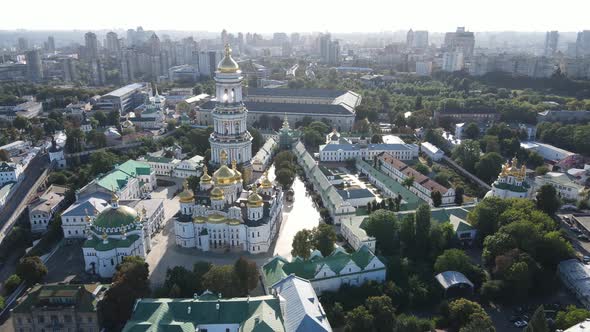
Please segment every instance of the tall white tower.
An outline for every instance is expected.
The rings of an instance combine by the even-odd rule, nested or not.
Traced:
[[[214,166],[220,166],[221,162],[230,163],[234,160],[245,169],[244,178],[247,175],[252,157],[252,137],[247,130],[247,116],[248,112],[243,103],[242,98],[242,83],[243,77],[237,63],[232,59],[230,45],[226,44],[224,58],[219,62],[215,77],[216,85],[216,104],[215,108],[212,112],[214,130],[209,139],[211,147],[211,164]],[[226,151],[227,157],[225,160],[220,157],[222,151]]]

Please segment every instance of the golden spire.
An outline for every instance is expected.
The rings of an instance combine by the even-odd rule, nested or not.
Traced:
[[[85,221],[88,223],[92,222],[91,221],[91,219],[88,213],[88,209],[85,209],[86,216],[85,217]]]

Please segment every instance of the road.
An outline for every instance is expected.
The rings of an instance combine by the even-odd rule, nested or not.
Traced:
[[[49,173],[49,164],[47,154],[39,153],[36,157],[32,159],[22,175],[22,179],[15,192],[0,212],[0,242],[2,242],[5,236],[9,233],[17,219],[26,207],[28,202],[37,192],[38,187],[44,182]]]

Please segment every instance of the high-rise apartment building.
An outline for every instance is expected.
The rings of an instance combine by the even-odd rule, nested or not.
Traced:
[[[547,56],[553,56],[557,51],[558,47],[559,35],[558,31],[548,31],[546,34],[544,50],[544,55]]]
[[[87,32],[85,35],[85,40],[86,56],[87,56],[89,60],[96,59],[98,58],[98,43],[96,34],[95,34],[91,32]]]
[[[444,39],[443,48],[448,52],[458,52],[462,53],[464,57],[469,58],[473,56],[474,50],[475,40],[473,32],[466,31],[464,27],[458,27],[456,32],[447,32]]]
[[[107,33],[105,43],[105,47],[108,53],[112,55],[116,55],[118,56],[120,52],[120,44],[117,33],[111,31]]]
[[[577,36],[576,45],[576,56],[581,57],[585,56],[590,55],[590,30],[583,30],[585,31],[578,32]]]
[[[25,58],[27,66],[27,76],[30,80],[35,81],[39,81],[43,79],[43,72],[40,52],[36,49],[25,52]]]
[[[23,37],[19,37],[17,41],[18,45],[18,50],[21,51],[25,51],[29,49],[29,44],[27,39]]]
[[[46,43],[46,51],[49,53],[55,53],[56,48],[55,47],[55,41],[53,36],[49,36]]]
[[[72,58],[67,58],[62,60],[62,63],[64,75],[63,74],[64,81],[69,82],[73,82],[77,80],[78,78],[75,60]]]
[[[320,35],[319,40],[320,54],[322,61],[327,64],[331,64],[335,65],[339,64],[340,60],[340,46],[338,41],[332,41],[330,33]]]
[[[217,64],[221,61],[222,55],[221,51],[200,51],[198,54],[198,68],[200,76],[212,77],[215,72]]]

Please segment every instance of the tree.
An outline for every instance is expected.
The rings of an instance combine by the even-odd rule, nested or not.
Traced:
[[[432,191],[431,194],[431,198],[433,202],[434,207],[439,207],[442,203],[442,194],[438,191]]]
[[[524,330],[524,332],[550,332],[548,325],[547,320],[545,316],[544,309],[543,305],[540,305],[536,310],[531,318],[528,325]]]
[[[463,203],[464,188],[461,186],[457,186],[455,189],[455,196],[454,201],[456,205],[462,205]]]
[[[483,315],[475,314],[467,324],[458,331],[461,332],[495,332],[495,329],[491,320],[487,315]]]
[[[357,307],[350,311],[346,314],[344,331],[350,332],[359,331],[372,331],[374,328],[374,318],[365,307],[361,305]]]
[[[40,258],[37,256],[29,256],[31,257],[26,257],[17,265],[16,270],[16,274],[29,286],[42,281],[42,280],[48,272],[47,268]]]
[[[291,255],[294,257],[300,257],[305,260],[309,259],[313,245],[312,239],[313,237],[313,232],[309,230],[304,229],[297,232],[293,239]]]
[[[66,152],[70,153],[74,153],[83,151],[84,147],[84,140],[85,138],[84,133],[81,129],[77,128],[74,128],[66,130],[67,139],[66,137],[65,148]]]
[[[20,285],[22,281],[20,277],[16,274],[13,274],[5,281],[4,286],[5,294],[10,294]]]
[[[375,144],[379,143],[383,143],[382,137],[380,135],[376,134],[374,134],[371,138],[371,143]]]
[[[556,318],[556,327],[564,330],[569,328],[573,326],[590,318],[590,312],[586,309],[582,308],[578,308],[574,305],[570,305],[566,307],[565,311],[558,311]]]
[[[414,177],[412,176],[406,178],[402,181],[402,185],[408,188],[409,188],[413,185],[414,181]]]
[[[237,281],[235,277],[234,270],[232,265],[213,265],[209,271],[203,276],[203,286],[207,289],[211,291],[216,293],[220,293],[222,297],[226,297],[229,298],[239,296],[241,295],[237,286],[236,288]]]
[[[452,155],[453,157],[462,167],[471,172],[475,171],[475,166],[480,157],[481,150],[478,142],[473,140],[464,140],[461,144],[454,149]]]
[[[499,174],[501,170],[503,159],[501,155],[495,152],[489,152],[484,154],[476,164],[475,167],[476,171],[476,175],[486,183],[492,183],[496,179]]]
[[[440,273],[446,271],[457,271],[462,273],[469,279],[477,285],[481,284],[485,276],[483,270],[474,265],[469,257],[464,251],[457,249],[447,249],[442,254],[437,257],[434,266],[434,273]]]
[[[252,137],[252,155],[255,155],[258,151],[264,144],[265,142],[263,137],[257,129],[253,128],[249,128],[248,130],[250,133]]]
[[[478,319],[489,319],[489,317],[480,304],[463,298],[460,298],[449,303],[449,320],[453,326],[457,329],[464,327],[472,321]]]
[[[23,130],[28,129],[31,125],[30,121],[26,118],[19,116],[17,116],[13,121],[13,125],[16,129],[21,130]]]
[[[120,115],[119,111],[115,110],[113,110],[109,112],[107,116],[107,123],[112,126],[118,127],[120,124]]]
[[[97,174],[106,173],[112,170],[118,159],[116,155],[110,152],[106,151],[98,151],[91,154],[90,159],[90,163],[93,174]]]
[[[418,208],[415,215],[416,233],[415,239],[416,243],[420,244],[420,248],[426,250],[427,248],[430,231],[431,223],[430,216],[431,218],[430,206],[426,204],[421,204]]]
[[[99,110],[93,115],[94,119],[98,121],[98,125],[102,127],[107,126],[108,124],[108,122],[106,114],[102,111]]]
[[[465,132],[464,133],[466,138],[469,139],[476,139],[479,137],[480,133],[479,127],[474,123],[469,123],[469,125],[465,128]]]
[[[333,252],[335,243],[337,238],[336,233],[332,227],[328,224],[322,223],[314,229],[313,235],[313,239],[314,247],[321,252],[323,256],[328,256]]]
[[[378,247],[382,254],[389,256],[399,252],[399,227],[396,216],[393,212],[381,209],[380,209],[370,214],[365,224],[365,230],[368,235],[375,237]]]
[[[375,331],[380,332],[388,332],[392,331],[395,325],[395,308],[394,308],[390,297],[386,295],[369,297],[368,297],[365,303],[365,306],[369,313],[373,316],[375,321],[374,324]]]
[[[430,173],[430,169],[425,165],[421,163],[417,163],[415,166],[415,169],[419,172],[424,175],[428,175]]]
[[[544,185],[540,187],[538,191],[536,196],[537,208],[541,210],[550,215],[555,214],[560,206],[560,202],[556,189],[552,185],[548,184],[544,184]]]
[[[234,264],[234,271],[236,278],[240,287],[239,292],[242,294],[246,294],[257,287],[259,280],[259,275],[257,266],[255,262],[247,259],[241,256]]]
[[[110,329],[116,329],[121,328],[130,317],[135,303],[137,299],[146,297],[150,294],[149,279],[149,270],[148,265],[141,257],[135,256],[128,256],[123,258],[123,261],[117,266],[111,287],[107,290],[103,299],[99,304],[99,309],[102,313],[103,326]]]

